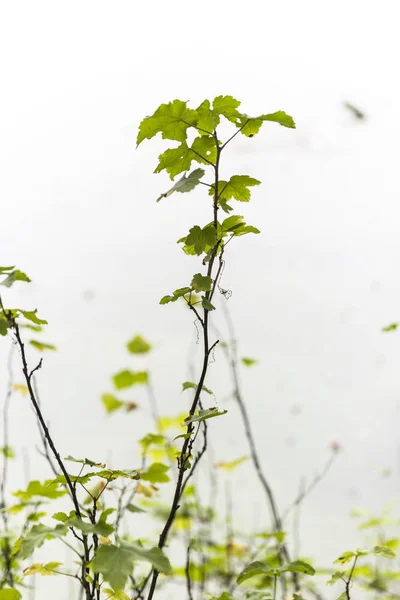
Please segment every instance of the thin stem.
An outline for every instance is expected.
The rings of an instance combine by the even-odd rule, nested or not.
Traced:
[[[173,499],[168,517],[163,529],[160,535],[158,547],[162,549],[166,543],[168,535],[175,518],[176,513],[179,508],[179,503],[181,498],[184,481],[184,474],[188,467],[188,459],[191,454],[193,446],[193,439],[191,435],[194,430],[193,424],[191,422],[187,428],[188,437],[184,440],[178,463],[178,475]],[[199,403],[201,394],[208,369],[210,355],[212,351],[218,343],[218,340],[211,345],[209,341],[209,310],[203,309],[204,314],[202,322],[203,336],[203,363],[200,376],[189,413],[189,416],[193,416]],[[218,228],[218,197],[219,167],[221,151],[218,140],[216,131],[214,129],[213,136],[215,141],[216,151],[216,160],[213,166],[214,170],[213,221],[216,232]],[[207,272],[207,276],[211,278],[215,260],[221,241],[218,241],[213,250],[208,265]],[[148,600],[153,598],[157,583],[159,571],[154,569],[148,596]],[[210,291],[205,292],[205,297],[211,302],[215,289],[215,284]]]
[[[72,482],[48,429],[34,391],[32,380],[34,373],[40,369],[42,365],[42,358],[35,368],[29,371],[24,344],[21,338],[19,326],[15,319],[10,312],[5,310],[0,297],[0,307],[8,321],[10,327],[14,332],[16,340],[20,353],[22,364],[22,370],[29,395],[30,400],[46,440],[64,477],[72,499],[77,517],[82,520],[82,516],[76,492],[75,486]],[[92,600],[93,596],[90,589],[90,583],[85,579],[89,572],[88,565],[90,558],[87,535],[83,534],[81,539],[84,549],[84,556],[82,561],[81,580],[81,584],[85,591],[86,600]]]
[[[353,575],[358,558],[358,556],[357,554],[354,558],[353,564],[348,578],[346,582],[346,584],[345,591],[347,600],[351,600],[350,592],[350,588]]]

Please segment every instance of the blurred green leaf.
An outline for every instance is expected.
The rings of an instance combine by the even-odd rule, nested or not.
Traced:
[[[127,347],[128,351],[132,354],[145,354],[151,351],[152,347],[141,335],[137,335],[133,338],[127,343]]]

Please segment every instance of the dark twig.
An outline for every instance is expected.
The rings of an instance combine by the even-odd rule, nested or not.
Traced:
[[[249,445],[251,458],[253,465],[259,480],[267,498],[267,502],[270,510],[274,531],[277,532],[282,532],[282,522],[273,491],[266,477],[262,468],[250,422],[248,411],[241,392],[238,371],[238,365],[237,344],[233,322],[225,302],[222,305],[228,328],[230,340],[229,346],[225,345],[223,347],[224,352],[231,369],[231,372],[234,384],[234,395],[240,411],[245,431],[245,434]],[[278,553],[281,563],[285,562],[291,562],[289,550],[285,541],[282,541]],[[299,585],[297,573],[292,573],[293,583],[296,591],[299,591]],[[286,585],[282,576],[282,585]]]
[[[192,585],[190,570],[190,566],[191,564],[190,560],[191,546],[191,540],[189,540],[189,542],[187,546],[186,559],[185,569],[186,585],[188,597],[189,600],[193,600]]]
[[[21,337],[19,326],[15,318],[10,311],[5,310],[0,297],[0,306],[5,317],[7,318],[10,328],[14,333],[17,345],[19,349],[22,363],[22,370],[29,395],[30,400],[46,440],[61,471],[65,478],[74,506],[77,517],[82,520],[82,515],[77,495],[75,486],[72,482],[48,429],[40,407],[36,398],[32,380],[34,373],[42,366],[42,359],[33,370],[29,371],[24,344]],[[82,560],[82,565],[80,582],[85,591],[86,600],[93,600],[89,583],[86,578],[89,572],[88,564],[90,561],[90,554],[88,544],[88,536],[83,534],[81,540],[83,545],[84,553]]]

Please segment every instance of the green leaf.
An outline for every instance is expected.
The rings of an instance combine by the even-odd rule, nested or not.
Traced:
[[[249,579],[257,575],[263,575],[271,577],[274,577],[276,573],[275,569],[268,567],[264,562],[256,561],[249,564],[239,575],[236,580],[238,584],[240,584]]]
[[[210,311],[215,310],[215,306],[204,296],[202,298],[202,305],[204,309]]]
[[[40,341],[34,340],[30,340],[29,342],[30,344],[41,352],[47,350],[56,351],[57,349],[55,346],[50,344],[44,343]]]
[[[50,499],[55,499],[65,495],[67,492],[64,490],[58,490],[58,484],[51,480],[46,480],[43,484],[36,480],[29,482],[28,486],[26,490],[20,490],[12,494],[19,498],[23,501],[28,501],[34,497],[38,496],[43,497]]]
[[[124,389],[132,386],[137,384],[146,385],[148,382],[148,374],[146,371],[134,372],[127,370],[123,370],[113,376],[114,385],[118,389]]]
[[[385,332],[395,331],[399,327],[399,323],[391,323],[391,324],[382,328],[382,331]]]
[[[348,599],[348,595],[347,595],[346,591],[345,591],[340,594],[340,596],[335,600],[346,600]]]
[[[267,114],[254,118],[249,117],[248,115],[242,114],[237,124],[238,127],[242,127],[241,132],[244,135],[248,137],[252,137],[259,132],[263,122],[268,121],[276,122],[285,127],[292,128],[296,127],[295,123],[292,117],[288,115],[283,111],[278,111],[274,113]]]
[[[251,199],[251,193],[249,187],[260,185],[261,181],[246,175],[233,175],[229,181],[220,181],[218,185],[218,202],[222,199],[227,201],[233,198],[238,201],[247,202]],[[214,196],[214,185],[209,191],[210,196]]]
[[[58,525],[54,528],[48,527],[42,524],[38,524],[33,526],[22,539],[19,540],[14,548],[15,553],[20,554],[22,559],[26,559],[33,553],[35,549],[43,545],[44,542],[48,539],[52,539],[65,536],[68,532],[68,528],[61,524]]]
[[[165,483],[171,480],[166,473],[169,469],[169,467],[161,463],[155,463],[151,464],[147,471],[141,473],[141,477],[144,481],[148,481],[152,483]]]
[[[1,275],[10,271],[13,271],[15,268],[15,266],[11,266],[7,267],[0,267],[0,275]]]
[[[242,224],[244,220],[243,216],[236,215],[232,215],[224,220],[222,223],[222,227],[223,231],[233,232],[231,231],[233,231]]]
[[[132,354],[146,354],[150,352],[152,348],[150,344],[140,335],[137,335],[133,338],[127,343],[127,347],[128,351]]]
[[[246,357],[244,357],[241,359],[243,364],[248,367],[252,366],[258,363],[259,362],[255,359],[250,358]]]
[[[19,281],[31,282],[30,278],[24,273],[23,272],[19,270],[15,270],[8,274],[8,275],[0,284],[8,288],[12,286],[14,282]]]
[[[166,304],[170,302],[176,302],[179,298],[183,297],[190,292],[191,292],[191,288],[189,287],[183,287],[185,288],[180,288],[174,291],[172,296],[165,296],[160,300],[160,304]]]
[[[333,573],[330,579],[326,583],[326,585],[334,585],[338,580],[342,580],[345,577],[346,573],[345,571],[337,571]]]
[[[26,311],[18,309],[15,310],[20,313],[28,320],[36,324],[37,325],[47,325],[48,323],[46,320],[40,319],[36,316],[37,310],[31,311]]]
[[[287,571],[292,572],[303,573],[309,575],[313,575],[315,574],[315,570],[312,566],[305,562],[300,560],[297,560],[292,562],[288,565],[281,567],[281,572],[285,572]]]
[[[16,458],[15,457],[15,453],[12,447],[10,446],[0,446],[0,454],[2,454],[5,458],[10,459]]]
[[[248,457],[246,456],[242,456],[230,462],[220,462],[215,464],[214,467],[222,469],[226,471],[231,471],[248,459]]]
[[[156,434],[148,433],[147,435],[143,437],[140,441],[140,445],[141,445],[143,450],[145,451],[152,445],[165,447],[167,440],[165,436],[160,434]]]
[[[171,572],[171,567],[169,562],[162,550],[155,548],[147,550],[139,545],[139,543],[121,543],[121,546],[109,545],[103,545],[98,548],[96,555],[92,563],[92,567],[95,572],[100,572],[106,581],[108,581],[115,590],[122,590],[125,586],[128,576],[132,573],[134,566],[135,560],[149,562],[153,567],[162,572],[167,574]]]
[[[188,417],[184,419],[185,426],[195,422],[200,422],[210,418],[212,418],[224,415],[229,411],[225,410],[219,410],[215,407],[211,407],[213,408],[199,410],[197,414]]]
[[[194,276],[191,283],[192,288],[197,292],[202,292],[202,291],[206,292],[211,290],[212,288],[213,281],[211,277],[207,276],[203,276],[203,275],[199,273],[195,275]]]
[[[201,104],[196,110],[198,116],[197,127],[201,135],[208,135],[213,133],[214,129],[219,125],[220,121],[218,114],[213,111],[210,107],[210,100],[204,100]]]
[[[24,576],[30,576],[35,574],[39,574],[43,576],[54,576],[60,574],[54,571],[63,564],[60,562],[50,562],[46,564],[35,563],[24,570]]]
[[[101,396],[101,400],[106,410],[106,412],[110,414],[114,412],[126,404],[122,401],[115,397],[114,395],[110,394],[104,394]]]
[[[197,389],[198,385],[193,382],[189,382],[187,381],[182,384],[182,391],[184,391],[188,389]],[[213,395],[213,393],[210,389],[203,385],[202,387],[202,391],[204,391],[211,395]]]
[[[214,137],[210,136],[202,136],[194,139],[193,143],[191,147],[194,154],[193,159],[201,164],[209,165],[210,164],[215,165],[217,154],[216,143]]]
[[[185,142],[174,148],[168,149],[159,156],[159,163],[154,172],[159,174],[162,170],[166,170],[172,181],[175,177],[175,176],[183,172],[190,170],[191,164],[196,155],[192,151]]]
[[[75,516],[69,518],[63,524],[68,527],[73,527],[81,531],[85,534],[89,535],[94,534],[100,535],[106,537],[114,532],[114,528],[110,525],[104,522],[93,523],[89,523],[82,520]]]
[[[175,192],[183,193],[188,192],[192,190],[200,183],[200,179],[204,176],[205,172],[203,169],[198,168],[198,169],[193,170],[187,177],[185,173],[180,180],[171,188],[166,192],[160,195],[156,202],[158,202],[163,198],[168,197]]]
[[[350,562],[356,555],[357,554],[351,551],[346,551],[341,554],[339,558],[334,561],[334,563],[339,564],[346,564]]]
[[[127,510],[132,513],[144,513],[147,512],[143,509],[142,508],[130,503],[126,507]]]
[[[394,551],[388,547],[386,546],[374,546],[371,550],[371,551],[374,555],[378,555],[383,557],[385,558],[392,559],[396,557],[396,555]]]
[[[130,600],[129,596],[127,596],[123,590],[113,590],[109,588],[103,588],[103,590],[102,590],[107,596],[106,600]]]
[[[14,588],[2,588],[4,589],[0,589],[0,600],[19,600],[23,597],[22,596],[20,592]]]
[[[237,124],[240,114],[237,110],[241,103],[237,100],[230,96],[219,96],[214,99],[213,104],[213,112],[218,115],[222,115],[231,122]]]
[[[187,103],[177,99],[167,104],[163,104],[159,106],[152,116],[147,117],[140,123],[137,141],[137,146],[145,139],[150,139],[158,133],[162,133],[162,138],[172,140],[184,142],[186,140],[188,127],[196,125],[198,117],[196,110],[187,109]]]
[[[240,226],[234,230],[233,235],[236,236],[240,236],[245,235],[250,233],[259,234],[260,230],[253,226],[251,226],[243,224],[244,225]]]
[[[9,326],[8,321],[4,316],[3,314],[0,314],[0,335],[4,336],[7,335],[8,328]]]

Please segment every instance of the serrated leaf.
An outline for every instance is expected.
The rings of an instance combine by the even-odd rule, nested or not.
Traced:
[[[8,274],[8,275],[0,284],[8,288],[9,288],[17,281],[31,282],[30,278],[29,278],[26,274],[19,270],[15,270]]]
[[[154,172],[159,174],[162,170],[166,170],[172,180],[180,173],[190,170],[191,164],[196,155],[192,151],[185,142],[174,148],[168,149],[158,157],[159,163]]]
[[[42,352],[46,350],[56,351],[58,349],[54,345],[41,342],[41,341],[34,340],[30,340],[29,343],[38,350]]]
[[[231,122],[237,124],[240,117],[240,114],[237,109],[241,103],[237,100],[231,96],[219,96],[214,98],[213,105],[213,112],[218,115],[222,115]]]
[[[209,100],[204,100],[201,104],[196,110],[198,116],[197,127],[200,135],[210,135],[219,124],[220,122],[219,115],[217,114],[211,109]]]
[[[203,169],[198,168],[198,169],[193,170],[187,177],[185,173],[180,180],[171,188],[166,192],[160,195],[156,202],[158,202],[163,198],[168,197],[175,192],[183,193],[188,192],[192,190],[200,183],[200,179],[204,176],[205,172]]]
[[[219,181],[218,188],[218,202],[220,203],[221,199],[227,201],[233,198],[238,201],[244,202],[248,202],[251,197],[250,187],[260,185],[261,181],[246,175],[233,175],[229,181]],[[214,185],[209,191],[210,196],[214,196]]]
[[[147,471],[141,473],[141,479],[148,482],[153,483],[165,483],[170,481],[169,476],[165,473],[169,470],[169,466],[160,463],[154,462],[156,463],[151,464]]]
[[[128,576],[132,573],[135,561],[143,561],[148,562],[156,569],[164,573],[171,573],[171,567],[169,562],[163,551],[157,548],[152,548],[148,551],[137,543],[121,543],[121,546],[109,545],[103,545],[99,547],[92,563],[93,570],[102,574],[105,580],[108,581],[115,590],[120,590],[124,589]]]
[[[204,296],[202,298],[202,306],[205,310],[210,311],[211,311],[215,310],[215,306]]]
[[[195,110],[187,109],[187,103],[177,99],[169,103],[160,105],[152,115],[143,119],[139,126],[139,132],[137,138],[137,146],[145,139],[150,139],[158,133],[162,133],[162,138],[182,142],[186,140],[188,127],[197,124],[198,115]]]
[[[35,549],[43,545],[46,539],[52,539],[65,536],[68,532],[68,528],[61,524],[58,525],[54,528],[48,527],[42,524],[38,524],[33,526],[26,534],[23,538],[21,538],[15,548],[22,559],[26,559],[33,553]]]
[[[113,380],[114,384],[117,389],[124,389],[132,386],[137,384],[144,385],[148,384],[148,373],[145,371],[133,372],[129,370],[123,370],[113,376]]]
[[[146,354],[150,352],[152,348],[150,344],[140,335],[136,335],[127,343],[127,347],[128,351],[132,354]]]
[[[213,281],[211,277],[207,276],[203,276],[202,274],[198,273],[199,274],[195,274],[192,280],[191,285],[195,292],[206,292],[211,290]]]
[[[215,165],[217,154],[216,144],[214,137],[210,136],[202,136],[194,139],[191,149],[194,151],[193,160],[201,164],[209,165],[210,164]]]
[[[106,410],[106,412],[110,414],[114,412],[126,404],[122,401],[117,398],[112,394],[104,394],[101,396],[101,400]]]
[[[185,418],[184,422],[185,426],[195,422],[200,422],[212,418],[224,415],[229,411],[225,410],[220,410],[215,407],[211,407],[213,408],[199,410],[197,414],[192,415]]]

